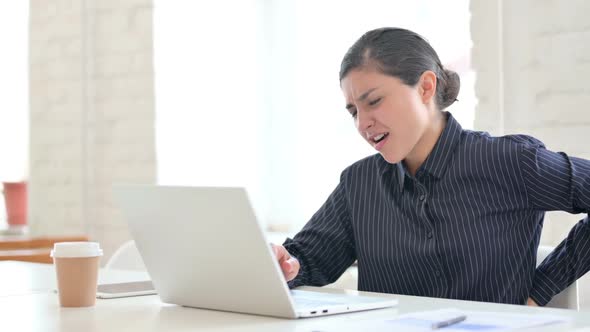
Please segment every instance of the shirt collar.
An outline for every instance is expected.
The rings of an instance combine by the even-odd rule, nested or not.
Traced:
[[[380,155],[378,155],[378,168],[380,176],[384,177],[389,172],[394,173],[391,175],[387,175],[390,180],[392,176],[397,179],[398,184],[400,192],[404,191],[403,190],[406,170],[402,163],[400,162],[393,164],[388,162]]]
[[[399,193],[403,192],[405,179],[406,171],[405,167],[401,161],[395,164],[395,170],[397,177],[398,181]]]
[[[430,174],[437,178],[441,178],[445,173],[448,168],[448,164],[452,158],[453,153],[457,145],[460,141],[460,137],[463,130],[459,123],[454,118],[450,112],[443,113],[447,116],[447,123],[440,137],[425,161],[421,166],[419,170],[421,170]]]
[[[445,127],[433,149],[419,170],[425,171],[437,178],[441,178],[445,173],[454,150],[460,140],[460,135],[463,129],[460,125],[454,118],[450,112],[444,112],[447,117],[447,123]],[[379,168],[382,176],[388,170],[392,170],[397,180],[400,192],[403,192],[404,187],[405,175],[410,175],[401,161],[393,165],[389,163],[381,157]]]

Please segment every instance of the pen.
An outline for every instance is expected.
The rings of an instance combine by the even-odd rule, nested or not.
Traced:
[[[438,329],[450,326],[459,323],[467,319],[466,315],[462,315],[447,320],[436,322],[431,325],[432,329]]]

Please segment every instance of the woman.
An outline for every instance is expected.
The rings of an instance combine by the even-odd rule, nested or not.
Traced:
[[[537,269],[536,257],[545,211],[560,210],[572,213],[587,213],[590,209],[590,162],[547,150],[539,140],[523,135],[492,137],[486,133],[463,130],[450,113],[442,111],[456,100],[460,87],[458,74],[443,68],[436,53],[426,41],[414,32],[397,28],[383,28],[367,32],[349,50],[341,63],[340,84],[346,100],[346,108],[353,118],[359,134],[379,153],[356,162],[343,171],[339,184],[322,207],[296,236],[273,248],[291,288],[304,285],[320,286],[334,282],[354,261],[358,260],[358,290],[516,304],[544,305],[554,296],[590,269],[590,224],[585,217],[571,231],[568,236]]]

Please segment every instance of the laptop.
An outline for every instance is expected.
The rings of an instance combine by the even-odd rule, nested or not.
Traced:
[[[154,286],[162,301],[183,306],[287,318],[313,317],[348,312],[384,308],[397,305],[398,301],[387,297],[335,294],[305,290],[289,290],[285,278],[257,220],[245,189],[225,187],[185,187],[142,185],[119,185],[114,187],[114,196],[122,210]]]

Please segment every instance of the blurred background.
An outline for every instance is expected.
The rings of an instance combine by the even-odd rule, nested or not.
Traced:
[[[0,0],[0,37],[5,45],[0,63],[0,88],[0,181],[8,184],[21,183],[27,188],[27,221],[8,226],[7,200],[0,200],[0,225],[6,232],[37,236],[83,235],[100,242],[107,257],[130,237],[124,220],[111,198],[112,183],[150,183],[184,185],[246,186],[260,221],[266,230],[291,234],[301,228],[337,185],[341,171],[353,162],[375,152],[360,139],[345,108],[338,80],[339,63],[349,46],[369,29],[395,25],[416,31],[432,43],[444,64],[461,75],[460,101],[448,108],[465,128],[488,131],[495,135],[519,133],[534,135],[551,149],[590,159],[590,148],[583,138],[590,127],[590,114],[585,110],[590,100],[589,87],[583,83],[590,70],[590,24],[586,17],[590,4],[584,1],[532,0],[513,1],[493,0],[406,1],[232,0],[209,1],[153,0],[44,0],[16,1]],[[548,213],[541,243],[556,246],[583,215]],[[590,292],[584,278],[581,305],[585,309]]]

